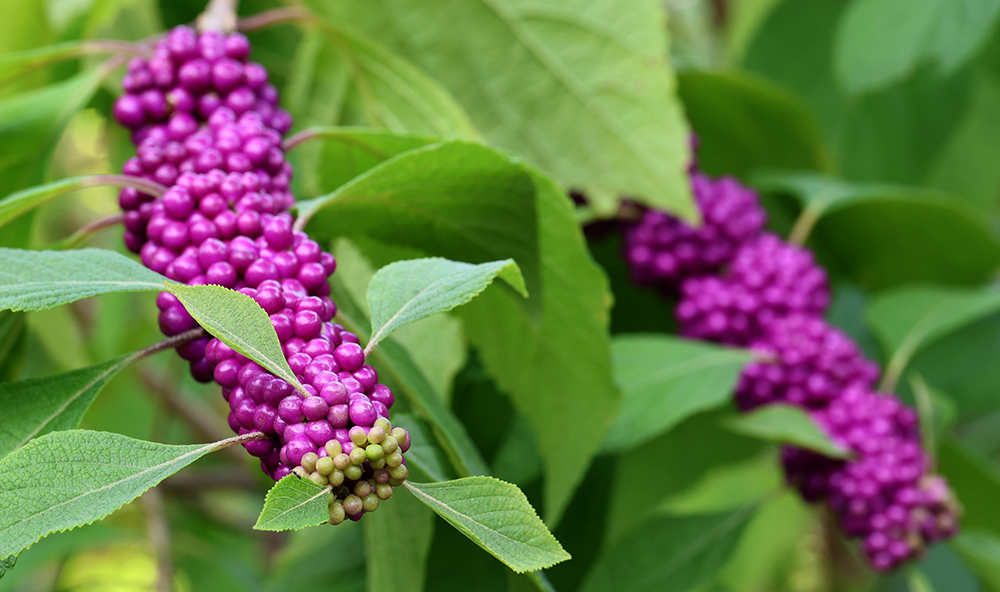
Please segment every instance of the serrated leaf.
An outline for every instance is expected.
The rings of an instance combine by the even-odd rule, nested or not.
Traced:
[[[133,439],[119,434],[81,430],[71,430],[51,433],[32,440],[0,460],[0,557],[18,553],[49,534],[99,520],[137,497],[143,492],[204,455],[230,444],[232,440],[200,445],[167,445]]]
[[[431,509],[478,545],[518,573],[542,569],[571,558],[539,518],[522,492],[514,485],[489,477],[468,477],[452,481],[426,484],[406,482],[404,486]]]
[[[190,286],[179,284],[167,284],[167,289],[178,298],[194,319],[207,331],[240,353],[254,361],[272,373],[288,382],[300,392],[306,391],[289,366],[269,317],[256,301],[246,295],[224,287],[215,285]]]
[[[718,572],[731,555],[747,522],[753,514],[752,506],[727,513],[695,516],[651,516],[640,525],[623,536],[596,561],[580,588],[581,592],[599,592],[609,590],[620,592],[651,592],[665,590],[684,592],[695,589]]]
[[[5,575],[7,571],[13,569],[17,561],[17,555],[12,555],[4,559],[0,560],[0,579]]]
[[[912,288],[899,290],[882,295],[872,300],[865,312],[865,318],[885,350],[888,361],[885,370],[886,381],[896,382],[911,359],[920,349],[951,332],[1000,310],[1000,290],[965,290],[942,288]]]
[[[849,458],[849,452],[833,442],[819,427],[803,409],[789,405],[775,404],[765,406],[744,415],[727,419],[723,424],[735,432],[780,444],[789,444],[815,451],[831,458]]]
[[[616,420],[606,435],[603,449],[608,452],[617,452],[632,448],[668,430],[693,414],[727,404],[732,400],[735,383],[742,369],[752,358],[752,353],[746,350],[730,349],[706,343],[686,340],[663,335],[629,335],[616,338],[612,343],[612,353],[616,379],[623,392],[622,404]]]
[[[257,521],[253,528],[257,530],[274,531],[296,530],[325,523],[329,520],[328,501],[329,489],[315,484],[307,479],[302,479],[290,473],[270,488],[266,496],[263,508]]]
[[[78,300],[112,292],[135,291],[159,291],[163,289],[165,277],[116,252],[100,249],[87,249],[59,252],[0,248],[0,309],[23,310],[43,310]]]
[[[96,396],[115,375],[139,357],[137,352],[120,356],[100,364],[55,375],[33,378],[15,382],[0,383],[0,408],[4,409],[3,418],[0,422],[0,458],[32,439],[47,432],[73,429],[77,427]]]
[[[369,285],[367,299],[372,317],[372,336],[365,350],[370,351],[389,333],[408,324],[441,312],[446,312],[470,301],[484,290],[495,278],[500,277],[523,296],[528,296],[520,270],[513,259],[485,263],[476,265],[439,258],[428,258],[394,262],[376,272]]]
[[[329,22],[349,22],[413,60],[444,85],[464,105],[473,122],[491,144],[513,152],[556,177],[562,186],[582,188],[597,208],[612,213],[619,197],[625,194],[688,218],[696,218],[686,177],[687,131],[676,92],[675,78],[664,48],[668,46],[662,3],[655,0],[636,0],[624,7],[618,0],[551,0],[466,2],[462,0],[406,0],[373,12],[365,3],[312,0],[308,3],[325,13]]]
[[[376,166],[329,195],[296,204],[300,218],[308,219],[307,230],[314,239],[323,240],[362,232],[391,244],[398,244],[401,238],[437,256],[477,263],[513,258],[523,272],[528,292],[538,295],[539,279],[534,189],[530,176],[512,159],[484,146],[460,141],[449,141],[402,153]]]

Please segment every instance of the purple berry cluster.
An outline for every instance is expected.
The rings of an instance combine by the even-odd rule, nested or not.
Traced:
[[[217,381],[230,408],[229,426],[240,435],[259,431],[268,437],[243,444],[250,454],[260,459],[262,470],[277,481],[292,472],[330,489],[329,520],[333,525],[375,510],[408,476],[403,455],[410,446],[410,434],[387,419],[395,398],[366,359],[357,336],[332,321],[337,309],[331,298],[328,280],[336,267],[335,259],[302,231],[295,231],[288,208],[295,202],[289,188],[292,171],[280,145],[292,122],[289,114],[277,107],[278,95],[262,65],[249,62],[250,44],[241,33],[225,35],[177,27],[158,43],[151,60],[133,59],[122,83],[126,92],[115,103],[114,116],[132,131],[138,154],[124,164],[124,173],[151,179],[170,187],[159,200],[126,187],[118,197],[125,214],[125,243],[151,269],[189,285],[212,284],[234,289],[254,299],[269,316],[291,369],[305,388],[300,392],[216,338],[203,338],[178,347],[178,353],[189,362],[193,376],[202,382]],[[167,335],[177,335],[198,325],[172,293],[164,292],[157,297],[160,329]]]
[[[917,414],[892,395],[875,392],[878,366],[864,357],[854,341],[822,319],[830,300],[826,274],[807,249],[786,243],[775,235],[761,231],[766,218],[753,193],[732,180],[713,181],[692,169],[692,183],[705,223],[697,230],[664,212],[646,211],[639,222],[625,226],[623,255],[637,282],[681,293],[675,313],[681,336],[752,348],[758,355],[742,372],[735,394],[736,404],[744,412],[764,404],[783,403],[803,407],[834,441],[852,454],[849,460],[832,459],[804,449],[785,447],[782,458],[788,480],[811,502],[825,501],[837,515],[845,534],[863,539],[862,548],[874,568],[883,572],[922,554],[928,544],[955,535],[959,508],[944,478],[932,474],[932,462],[921,446]]]
[[[648,209],[643,212],[639,221],[624,224],[622,253],[629,266],[633,281],[641,285],[656,286],[673,292],[688,277],[715,272],[732,259],[737,248],[750,238],[758,234],[766,221],[766,214],[757,202],[755,193],[731,178],[713,179],[699,172],[692,172],[691,181],[695,198],[703,217],[703,224],[696,228],[662,211]]]

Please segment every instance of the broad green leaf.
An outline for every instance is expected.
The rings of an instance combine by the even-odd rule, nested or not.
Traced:
[[[1000,470],[995,461],[977,450],[955,439],[947,439],[939,450],[938,465],[940,473],[946,477],[963,509],[963,514],[960,519],[963,528],[976,529],[989,531],[996,536],[1000,536],[1000,507],[995,503],[1000,496]]]
[[[432,512],[412,496],[403,494],[397,488],[397,494],[388,500],[381,502],[377,511],[365,516],[362,522],[364,533],[368,590],[391,590],[395,592],[423,592],[425,583],[428,559],[434,534],[436,521]]]
[[[468,477],[448,482],[423,484],[407,482],[403,485],[420,500],[471,540],[518,573],[546,568],[571,558],[538,517],[525,496],[516,486],[490,477]]]
[[[19,191],[0,200],[0,227],[29,211],[67,193],[94,187],[109,186],[147,186],[154,191],[157,185],[139,178],[134,178],[118,175],[90,175],[92,176],[73,177]]]
[[[512,159],[484,146],[460,141],[450,141],[402,153],[378,165],[331,194],[296,205],[301,219],[308,219],[307,230],[313,238],[320,240],[363,233],[391,244],[406,244],[449,259],[480,263],[514,258],[523,273],[529,294],[539,294],[538,242],[533,183],[526,171]]]
[[[19,374],[19,365],[25,349],[26,331],[25,314],[13,312],[8,310],[0,310],[0,382],[15,380]]]
[[[629,335],[616,338],[611,345],[616,379],[622,390],[623,397],[620,411],[604,442],[604,450],[610,452],[622,451],[635,447],[664,432],[696,413],[724,405],[732,401],[734,387],[742,369],[752,358],[751,352],[726,348],[706,343],[686,340],[663,335]]]
[[[836,49],[836,70],[843,85],[850,93],[860,93],[884,87],[912,73],[922,62],[935,61],[943,72],[952,71],[972,56],[984,43],[1000,13],[1000,4],[992,0],[952,0],[948,2],[896,0],[857,0],[849,6],[839,26]]]
[[[318,144],[318,163],[322,163],[316,172],[318,191],[331,192],[382,162],[401,153],[431,144],[439,140],[426,137],[393,132],[389,130],[357,127],[337,127],[326,126],[308,129],[302,134],[310,134],[309,142]]]
[[[0,458],[34,438],[45,433],[76,428],[96,396],[117,373],[141,356],[140,352],[124,355],[97,365],[51,376],[32,378],[16,382],[0,383],[0,405],[4,410],[3,419],[0,423]]]
[[[535,166],[552,173],[562,185],[583,189],[596,207],[606,213],[613,212],[618,197],[626,194],[689,219],[696,219],[686,175],[687,131],[676,92],[674,74],[667,59],[663,6],[655,0],[638,0],[624,8],[616,0],[554,0],[466,2],[451,0],[397,2],[383,11],[373,11],[362,1],[311,0],[308,4],[324,12],[328,22],[349,22],[414,60],[455,95],[489,143],[523,156]]]
[[[812,232],[812,242],[820,255],[827,254],[860,285],[875,290],[910,283],[930,282],[966,285],[979,284],[991,276],[1000,264],[1000,244],[985,217],[967,204],[936,192],[899,186],[855,184],[808,175],[790,174],[761,177],[755,183],[764,190],[788,192],[800,199],[805,208],[790,236],[792,240],[800,242]]]
[[[17,555],[12,555],[0,560],[0,579],[5,575],[7,571],[13,569],[17,561]]]
[[[913,356],[922,348],[936,340],[966,325],[1000,310],[1000,291],[990,290],[963,290],[943,288],[912,288],[899,290],[879,296],[872,301],[865,313],[866,320],[884,348],[888,360],[885,370],[885,381],[892,384],[897,381]]]
[[[994,589],[1000,589],[1000,538],[995,534],[972,529],[961,532],[950,543],[950,547],[960,555],[964,561],[977,575]]]
[[[684,592],[692,590],[716,574],[729,558],[743,530],[752,514],[752,506],[727,513],[696,516],[653,515],[613,545],[596,561],[581,587],[581,592],[594,592],[612,590],[622,592],[659,591]]]
[[[84,249],[64,252],[27,250],[0,248],[0,309],[23,310],[43,310],[82,299],[113,292],[138,291],[158,291],[163,289],[165,277],[116,252],[100,249]]]
[[[77,430],[50,433],[33,440],[0,460],[0,557],[18,553],[49,534],[97,521],[138,497],[141,493],[208,453],[218,450],[238,440],[232,439],[208,444],[179,446],[147,442],[112,433]],[[40,461],[46,470],[39,470]]]
[[[266,312],[250,297],[225,287],[214,285],[190,286],[179,284],[167,284],[167,289],[178,298],[194,319],[207,331],[240,353],[251,359],[276,376],[285,380],[302,393],[306,391],[288,365],[276,333]]]
[[[256,523],[253,528],[257,530],[274,531],[296,530],[325,523],[329,518],[328,503],[329,489],[315,484],[307,479],[302,479],[290,473],[270,488],[265,498],[264,506]]]
[[[726,427],[742,434],[781,444],[789,444],[815,451],[831,458],[849,458],[849,452],[836,444],[819,427],[803,409],[788,405],[768,405],[741,416],[729,419],[725,423]]]
[[[778,169],[827,171],[832,167],[830,154],[824,143],[818,121],[798,97],[763,79],[746,73],[688,70],[678,74],[680,96],[684,102],[686,114],[699,140],[696,156],[700,170],[715,175],[733,175],[745,179],[750,172],[763,168]]]
[[[524,296],[528,296],[520,270],[515,262],[511,259],[474,265],[440,258],[428,258],[394,262],[376,272],[369,285],[367,298],[372,317],[372,336],[365,350],[370,351],[387,335],[398,328],[438,313],[448,311],[470,301],[484,290],[498,276]]]

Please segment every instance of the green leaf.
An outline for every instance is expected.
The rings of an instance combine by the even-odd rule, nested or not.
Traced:
[[[538,517],[525,496],[516,486],[490,477],[468,477],[448,482],[423,484],[407,482],[403,485],[420,500],[471,540],[518,573],[546,568],[571,558]]]
[[[945,440],[939,451],[938,464],[940,473],[946,477],[963,509],[961,523],[963,528],[987,530],[996,536],[1000,536],[1000,508],[995,501],[1000,498],[1000,469],[993,460],[981,452],[953,438]]]
[[[618,452],[633,448],[666,431],[694,414],[727,404],[732,400],[734,387],[742,369],[752,358],[751,352],[662,335],[629,335],[616,338],[611,345],[616,379],[622,389],[623,397],[620,411],[604,442],[604,452]]]
[[[523,272],[528,291],[537,295],[539,283],[537,229],[535,221],[534,188],[530,176],[513,160],[487,147],[460,141],[450,141],[403,153],[382,163],[331,194],[296,205],[301,219],[308,219],[307,230],[314,239],[323,240],[363,233],[391,244],[407,244],[449,259],[480,263],[513,258]]]
[[[471,3],[457,0],[395,2],[384,10],[373,11],[363,2],[309,1],[325,14],[328,22],[349,22],[414,60],[455,95],[489,143],[523,156],[534,165],[553,174],[563,186],[578,187],[604,212],[613,212],[618,196],[627,195],[690,219],[696,218],[686,174],[688,132],[675,93],[675,79],[664,49],[668,45],[662,4],[655,0],[632,1],[625,10],[617,0],[532,1],[527,3],[498,0]]]
[[[48,534],[95,522],[138,497],[141,493],[203,456],[238,441],[236,438],[208,444],[179,446],[147,442],[112,433],[72,430],[51,433],[33,440],[0,460],[0,557],[18,553]]]
[[[659,591],[684,592],[694,589],[719,571],[732,553],[747,522],[752,515],[752,506],[728,513],[696,516],[651,516],[635,529],[623,536],[600,557],[589,572],[581,588],[581,592],[594,592],[610,590],[621,592]]]
[[[366,516],[362,522],[366,554],[367,590],[391,590],[395,592],[424,592],[428,560],[434,535],[436,521],[432,512],[411,495],[396,494],[390,499],[381,503],[377,511]],[[407,455],[408,465],[410,456],[408,450]]]
[[[53,45],[0,55],[0,85],[4,84],[11,79],[52,63],[79,55],[84,42],[80,40],[73,40]]]
[[[162,290],[167,278],[116,252],[100,249],[84,249],[64,252],[40,251],[0,248],[0,309],[23,310],[43,310],[82,299],[113,292]]]
[[[274,531],[296,530],[325,523],[329,518],[328,505],[329,489],[315,484],[307,479],[302,479],[290,473],[270,488],[265,498],[264,506],[256,523],[253,528],[257,530]]]
[[[910,288],[896,291],[882,295],[872,300],[865,313],[865,318],[885,350],[888,361],[886,365],[884,382],[894,385],[911,359],[921,348],[966,325],[1000,310],[1000,291],[990,290],[962,290],[943,288]]]
[[[305,131],[313,135],[313,139],[320,141],[317,162],[322,164],[316,170],[318,191],[330,192],[345,184],[354,178],[381,163],[401,153],[435,143],[438,139],[399,133],[384,129],[345,127],[318,127]]]
[[[12,555],[4,559],[0,560],[0,579],[4,576],[6,572],[14,568],[17,561],[17,555]]]
[[[849,452],[835,443],[816,424],[804,409],[788,405],[777,404],[765,406],[748,414],[728,419],[725,423],[726,427],[736,432],[780,444],[789,444],[815,451],[831,458],[849,458]]]
[[[806,174],[776,174],[755,178],[755,184],[763,190],[788,192],[800,199],[805,208],[789,239],[799,242],[813,231],[812,243],[820,255],[827,253],[859,284],[874,291],[909,283],[940,283],[973,285],[981,283],[991,276],[1000,264],[1000,241],[995,237],[988,220],[981,213],[959,200],[929,190],[896,186],[855,184]]]
[[[1000,4],[992,0],[953,0],[948,2],[897,0],[859,0],[850,4],[841,21],[836,42],[836,71],[843,85],[850,93],[860,93],[884,87],[912,73],[921,62],[936,61],[944,73],[952,71],[972,56],[984,43],[1000,13]]]
[[[377,271],[369,284],[367,299],[372,316],[372,336],[366,348],[369,352],[387,335],[398,328],[441,312],[445,312],[467,303],[484,290],[498,276],[524,296],[528,296],[520,270],[513,260],[509,259],[476,265],[439,258],[428,258],[395,262]]]
[[[982,531],[972,530],[965,530],[952,540],[950,545],[963,559],[965,564],[969,566],[981,579],[994,589],[1000,589],[1000,539],[997,535]]]
[[[167,284],[167,289],[178,298],[194,319],[207,331],[240,353],[254,361],[276,376],[288,382],[300,392],[305,393],[304,388],[288,365],[276,333],[266,312],[250,297],[225,287],[214,285],[187,286],[180,284]]]
[[[818,121],[802,100],[778,86],[747,73],[688,70],[678,73],[679,95],[684,102],[686,114],[699,140],[697,158],[700,169],[712,175],[733,175],[745,179],[750,172],[761,168],[799,170],[829,171],[832,167],[831,157],[824,141]]]
[[[38,377],[10,383],[2,383],[0,390],[0,406],[4,409],[3,420],[0,424],[0,458],[34,438],[47,432],[73,429],[77,427],[96,396],[115,375],[141,356],[140,352],[124,355],[97,365],[51,376]]]

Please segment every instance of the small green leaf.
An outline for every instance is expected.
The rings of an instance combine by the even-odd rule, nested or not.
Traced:
[[[726,404],[732,400],[735,383],[744,365],[752,359],[751,351],[733,349],[661,335],[630,335],[616,338],[611,345],[616,379],[623,391],[622,405],[616,420],[605,438],[604,451],[615,452],[630,449],[668,430],[693,414]]]
[[[598,559],[587,575],[580,592],[601,592],[611,590],[618,592],[654,592],[658,591],[685,592],[692,590],[716,574],[732,554],[742,532],[753,512],[751,506],[731,512],[718,514],[686,516],[654,515],[623,536]]]
[[[118,434],[83,430],[72,430],[51,433],[32,440],[0,460],[0,557],[16,554],[51,533],[91,523],[104,517],[137,497],[143,492],[206,454],[247,438],[243,436],[210,444],[178,446],[141,441]]]
[[[329,520],[328,502],[329,488],[321,487],[306,479],[302,479],[294,474],[289,474],[273,486],[266,495],[264,505],[257,522],[254,526],[255,530],[275,531],[296,530],[325,523]]]
[[[369,284],[367,299],[372,316],[372,336],[365,350],[371,351],[381,339],[393,331],[408,324],[441,312],[445,312],[468,302],[484,290],[498,276],[524,296],[528,295],[520,270],[513,259],[485,263],[476,265],[439,258],[428,258],[395,262],[377,271]]]
[[[836,444],[823,432],[803,409],[789,405],[776,404],[765,406],[750,413],[725,420],[724,425],[735,432],[780,444],[790,444],[815,451],[831,458],[849,458],[849,452]]]
[[[196,321],[207,331],[240,353],[256,362],[276,376],[288,382],[299,391],[305,393],[304,388],[290,368],[281,348],[281,344],[266,312],[250,297],[225,287],[214,285],[189,286],[178,284],[167,284],[167,289],[177,297]]]
[[[14,568],[17,561],[18,555],[12,555],[4,559],[0,560],[0,579],[4,576],[6,572]]]
[[[514,485],[489,477],[469,477],[447,482],[422,484],[407,481],[404,486],[435,512],[474,542],[518,573],[546,568],[571,558],[539,518],[522,492]]]
[[[0,248],[0,309],[23,310],[43,310],[82,299],[113,292],[136,291],[159,291],[163,289],[165,277],[116,252],[100,249],[85,249],[61,252]]]
[[[894,291],[875,298],[865,311],[865,318],[882,345],[888,360],[885,370],[883,384],[895,384],[911,359],[920,349],[951,332],[1000,310],[1000,290],[965,290],[942,288],[911,288]]]
[[[0,422],[0,458],[34,438],[47,432],[73,429],[77,427],[96,396],[117,373],[136,359],[138,355],[134,353],[124,355],[97,365],[51,376],[38,377],[10,383],[3,383],[0,389],[0,408],[4,409],[3,418]]]

